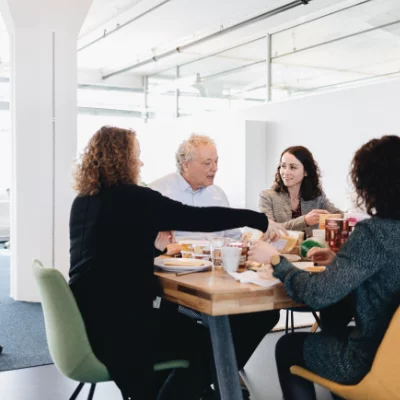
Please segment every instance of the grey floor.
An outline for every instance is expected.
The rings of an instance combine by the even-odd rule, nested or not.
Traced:
[[[0,372],[0,400],[68,400],[76,385],[76,383],[62,376],[53,365],[36,367],[4,372]],[[274,359],[274,350],[276,342],[282,334],[281,332],[268,334],[263,341],[246,366],[246,381],[249,383],[252,400],[282,400],[281,392],[279,387]],[[122,400],[117,388],[113,383],[103,383],[98,386],[93,400]],[[317,387],[317,396],[318,400],[331,400],[329,393],[324,389]],[[90,387],[86,386],[78,399],[86,399],[89,388]]]

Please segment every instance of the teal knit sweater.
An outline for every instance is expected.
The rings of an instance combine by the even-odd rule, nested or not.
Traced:
[[[346,384],[354,384],[360,381],[370,370],[376,352],[393,315],[399,305],[400,295],[400,221],[374,217],[358,223],[353,232],[333,261],[327,267],[323,273],[312,274],[299,270],[284,260],[274,268],[274,275],[282,281],[289,296],[296,301],[301,302],[317,311],[334,304],[351,294],[353,308],[352,312],[355,318],[355,327],[338,327],[333,331],[325,330],[307,337],[303,350],[306,367],[321,376],[336,382]]]

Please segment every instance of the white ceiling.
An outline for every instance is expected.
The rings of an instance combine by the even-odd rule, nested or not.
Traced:
[[[339,82],[363,79],[372,76],[387,74],[400,70],[400,23],[342,40],[336,40],[348,35],[400,20],[400,0],[313,0],[306,6],[302,5],[269,18],[203,42],[155,62],[150,62],[104,81],[100,78],[105,75],[147,60],[183,45],[225,29],[249,18],[288,4],[294,0],[94,0],[78,39],[78,66],[81,82],[88,83],[100,82],[112,85],[123,84],[141,88],[143,76],[150,76],[150,82],[154,85],[161,81],[174,79],[176,75],[176,66],[180,66],[180,76],[199,74],[203,87],[208,88],[208,93],[215,93],[214,86],[221,92],[225,90],[240,91],[258,87],[265,82],[265,67],[262,62],[267,54],[265,35],[273,32],[272,51],[273,61],[272,76],[275,89],[302,91],[335,84]],[[8,61],[8,38],[0,17],[0,58],[5,66]],[[332,42],[321,46],[325,42]]]

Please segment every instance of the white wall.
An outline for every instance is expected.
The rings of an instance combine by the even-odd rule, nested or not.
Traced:
[[[294,145],[304,145],[311,150],[320,166],[322,174],[323,187],[330,199],[338,206],[344,209],[350,207],[348,179],[349,166],[355,151],[363,144],[373,137],[379,137],[385,134],[400,134],[400,115],[398,108],[400,97],[400,80],[396,79],[365,86],[334,91],[270,104],[247,110],[241,113],[242,118],[268,121],[268,142],[270,146],[267,154],[274,154],[269,163],[267,174],[269,178],[265,184],[270,186],[279,160],[279,156],[284,148]]]
[[[233,207],[254,206],[250,198],[257,198],[259,190],[271,186],[282,149],[292,145],[304,145],[312,151],[321,168],[323,185],[328,197],[338,206],[346,210],[350,205],[348,183],[348,174],[350,162],[355,151],[364,143],[373,137],[378,137],[384,134],[400,134],[400,115],[398,108],[400,97],[400,79],[392,79],[384,82],[295,98],[232,113],[205,114],[195,117],[182,118],[176,121],[149,124],[140,137],[142,142],[143,158],[146,165],[143,170],[144,180],[149,182],[174,170],[174,153],[179,143],[192,132],[200,132],[210,135],[216,140],[220,157],[220,169],[218,173],[216,183],[225,189]],[[253,157],[246,153],[246,121],[266,121],[266,143],[260,140],[260,148],[265,148],[265,162],[260,165],[260,155]],[[256,179],[256,184],[246,185],[245,171],[255,171],[259,168],[262,179]],[[248,135],[252,125],[247,124]]]

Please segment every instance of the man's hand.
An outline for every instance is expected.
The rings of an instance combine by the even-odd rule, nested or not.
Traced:
[[[319,224],[320,215],[323,214],[328,214],[330,213],[326,210],[319,209],[315,209],[306,214],[304,218],[307,225],[310,226],[317,224]]]
[[[255,242],[250,248],[248,252],[248,258],[250,261],[254,261],[265,264],[270,264],[270,260],[273,255],[280,255],[280,254],[273,246],[266,242],[260,240],[260,241]]]
[[[283,234],[287,235],[288,234],[285,228],[280,224],[270,219],[269,220],[269,225],[267,230],[265,234],[264,235],[263,240],[270,240],[272,241],[276,240]]]
[[[329,250],[331,249],[314,247],[308,251],[307,256],[309,258],[314,262],[320,265],[327,265],[331,263],[336,256],[336,255],[333,251]]]
[[[159,232],[159,233],[155,241],[154,245],[158,250],[163,251],[164,251],[168,244],[172,243],[172,238],[173,236],[171,231],[165,231],[163,232]]]

